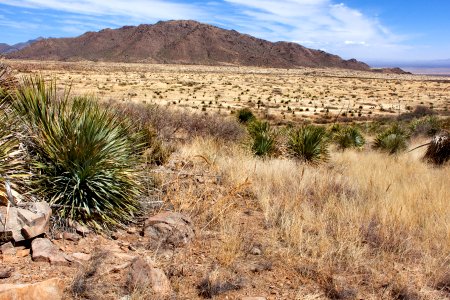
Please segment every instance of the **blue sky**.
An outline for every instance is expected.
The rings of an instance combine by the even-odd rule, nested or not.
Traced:
[[[450,58],[450,1],[446,0],[376,0],[345,0],[341,1],[327,0],[220,0],[204,1],[122,0],[0,0],[0,42],[12,44],[41,36],[46,37],[70,37],[79,35],[87,31],[97,31],[107,27],[116,28],[126,25],[149,24],[162,20],[179,19],[192,19],[235,30],[273,41],[294,41],[311,48],[324,50],[348,58],[355,58],[367,61],[398,61],[446,59]]]

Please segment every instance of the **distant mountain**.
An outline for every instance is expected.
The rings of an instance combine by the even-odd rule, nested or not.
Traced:
[[[9,45],[4,43],[0,43],[0,54],[6,54],[21,50],[29,46],[34,43],[43,39],[44,38],[40,37],[39,38],[27,41],[27,42],[18,43],[14,45]]]
[[[368,65],[354,59],[344,60],[338,56],[318,50],[309,49],[295,43],[285,42],[279,42],[273,43],[231,30],[227,30],[194,21],[166,21],[151,25],[127,26],[117,29],[105,29],[98,32],[88,32],[76,38],[53,38],[37,41],[30,46],[7,55],[7,58],[70,61],[88,60],[93,61],[158,63],[181,64],[228,65],[255,66],[285,68],[308,67],[330,67],[360,70],[371,70]]]

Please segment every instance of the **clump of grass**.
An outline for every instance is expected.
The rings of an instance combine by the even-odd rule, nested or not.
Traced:
[[[361,148],[365,143],[365,139],[364,137],[358,128],[354,127],[347,127],[340,130],[335,134],[334,139],[339,148],[343,150],[350,148]]]
[[[267,121],[263,121],[255,120],[248,125],[248,131],[252,139],[252,150],[255,155],[260,156],[269,156],[275,152],[276,148],[276,140],[275,133]]]
[[[430,136],[434,136],[436,134],[440,131],[442,126],[440,121],[437,116],[431,115],[433,116],[429,116],[419,119],[413,120],[410,124],[409,128],[413,136],[414,135],[418,135],[422,134]]]
[[[243,124],[248,124],[256,119],[256,118],[252,111],[248,108],[245,108],[238,110],[236,115],[239,122]]]
[[[17,82],[15,78],[12,74],[12,71],[10,67],[2,63],[0,63],[0,101],[4,101],[5,99],[9,97],[9,93],[16,87]]]
[[[401,152],[407,148],[407,143],[408,137],[406,132],[398,125],[394,124],[392,127],[377,135],[374,142],[373,148],[383,151],[387,152],[392,155]]]
[[[36,192],[43,195],[54,206],[58,207],[58,213],[65,218],[70,218],[98,229],[120,224],[131,219],[138,206],[136,198],[140,190],[137,178],[137,150],[141,146],[135,142],[140,138],[130,136],[137,135],[129,125],[123,122],[122,118],[101,108],[94,100],[85,97],[70,99],[68,93],[58,97],[55,83],[47,84],[41,77],[30,77],[24,81],[16,93],[13,105],[27,126],[31,140],[30,146],[36,161],[34,165],[36,169]]]
[[[297,158],[305,162],[316,164],[322,161],[327,161],[329,157],[328,144],[328,140],[326,136],[326,130],[321,127],[311,125],[307,125],[299,128],[290,132],[288,142],[288,148],[292,155]]]

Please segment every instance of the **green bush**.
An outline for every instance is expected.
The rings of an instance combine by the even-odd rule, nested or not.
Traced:
[[[343,149],[352,148],[359,148],[365,145],[365,141],[364,137],[358,128],[354,127],[346,127],[337,132],[334,136],[334,140],[340,149],[345,150]]]
[[[309,163],[316,164],[322,161],[327,161],[329,157],[328,145],[328,141],[325,128],[310,125],[306,125],[290,132],[288,142],[288,148],[292,155],[304,161]]]
[[[129,124],[124,123],[122,118],[115,114],[101,109],[97,102],[85,97],[70,99],[67,93],[59,97],[54,83],[47,85],[41,77],[26,79],[15,95],[14,106],[26,124],[31,138],[31,148],[36,162],[34,166],[38,175],[35,180],[36,192],[41,194],[55,206],[62,217],[69,217],[98,229],[120,224],[131,219],[138,208],[137,196],[140,190],[137,178],[136,165],[140,144],[135,142],[140,140]]]
[[[248,131],[252,139],[252,150],[255,155],[260,156],[266,156],[270,155],[274,153],[276,149],[276,137],[275,133],[271,128],[269,123],[256,120],[248,124]]]
[[[244,108],[237,111],[237,118],[240,123],[244,124],[248,124],[256,119],[255,116],[251,110],[247,108]]]
[[[392,127],[376,136],[373,147],[376,149],[387,152],[390,154],[395,154],[404,150],[407,148],[407,143],[408,137],[406,132],[401,127],[396,124],[395,123]]]
[[[439,132],[440,132],[442,125],[438,117],[434,116],[428,116],[420,119],[416,119],[410,123],[409,129],[412,135],[424,135],[433,136]]]

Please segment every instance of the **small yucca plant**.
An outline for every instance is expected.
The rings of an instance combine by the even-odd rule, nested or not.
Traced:
[[[255,155],[260,156],[268,156],[274,153],[276,149],[276,135],[270,126],[269,122],[265,122],[256,120],[249,124],[248,129],[249,134],[252,138],[252,150]]]
[[[329,157],[328,147],[328,143],[326,131],[324,128],[311,125],[306,125],[290,132],[288,142],[288,148],[292,155],[304,161],[309,163],[316,164],[322,161],[327,161]]]
[[[424,158],[426,160],[437,165],[442,165],[450,160],[450,133],[445,131],[444,131],[437,135],[436,135],[428,145]]]
[[[360,148],[365,145],[365,141],[364,137],[358,128],[354,127],[347,127],[338,131],[334,136],[334,140],[340,149],[344,150],[348,148]]]
[[[250,109],[246,108],[244,108],[237,111],[237,118],[240,123],[244,124],[248,124],[256,119],[253,113]]]
[[[390,154],[395,154],[404,150],[407,148],[407,143],[408,137],[406,133],[402,128],[396,124],[392,126],[392,127],[376,136],[373,147],[379,150],[388,152]]]
[[[55,206],[62,217],[69,217],[98,229],[123,223],[131,219],[138,206],[136,199],[139,189],[135,167],[137,154],[136,150],[138,138],[130,138],[134,131],[116,115],[101,109],[97,102],[85,97],[70,99],[67,93],[60,97],[56,93],[55,83],[46,84],[41,77],[27,78],[15,95],[13,105],[26,123],[32,140],[31,147],[36,161],[34,165],[38,174],[36,180],[36,191],[46,197]]]

